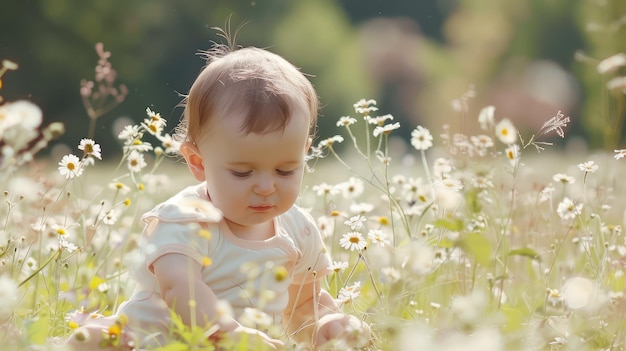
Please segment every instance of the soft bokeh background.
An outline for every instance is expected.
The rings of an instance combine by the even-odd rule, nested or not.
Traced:
[[[417,124],[422,124],[437,134],[445,122],[460,130],[471,129],[479,109],[488,104],[496,105],[496,118],[510,117],[521,130],[534,130],[559,110],[572,117],[568,140],[584,147],[609,149],[623,145],[624,140],[607,140],[607,121],[625,115],[616,102],[625,96],[611,97],[603,87],[606,79],[596,72],[597,61],[626,50],[626,0],[439,0],[417,1],[395,0],[166,0],[7,0],[0,5],[0,58],[19,62],[20,70],[5,74],[1,95],[8,101],[26,97],[43,107],[46,122],[61,121],[66,123],[67,134],[56,143],[57,154],[64,152],[62,145],[75,146],[87,133],[89,121],[82,105],[79,90],[81,79],[93,79],[97,56],[93,46],[100,41],[113,56],[109,59],[118,73],[118,81],[128,86],[129,94],[125,101],[98,121],[95,138],[108,154],[120,152],[115,136],[120,125],[144,119],[146,106],[164,115],[173,127],[183,111],[177,105],[204,64],[196,51],[209,48],[212,40],[219,40],[212,27],[223,27],[230,15],[233,29],[247,21],[239,36],[239,44],[266,47],[284,56],[309,74],[319,93],[322,103],[319,135],[324,137],[334,133],[337,117],[353,113],[352,104],[362,97],[377,99],[381,114],[390,113],[405,126],[398,134],[406,137]],[[472,84],[477,95],[469,100],[468,111],[462,114],[452,108],[452,101],[463,96]]]

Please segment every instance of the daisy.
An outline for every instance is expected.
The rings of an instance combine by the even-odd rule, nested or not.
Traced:
[[[397,122],[396,123],[384,125],[385,126],[378,126],[374,129],[373,134],[374,137],[377,137],[382,134],[387,135],[389,135],[392,131],[400,128],[400,124],[401,123]]]
[[[593,173],[597,170],[598,170],[599,166],[594,163],[596,162],[592,161],[586,161],[588,162],[581,163],[577,165],[580,170],[584,172],[588,172]]]
[[[615,153],[614,157],[616,160],[619,159],[626,157],[626,149],[622,149],[618,150],[614,150]]]
[[[344,198],[348,199],[352,199],[357,197],[361,195],[364,191],[364,184],[362,180],[358,178],[354,177],[350,177],[346,182],[341,183],[337,185],[342,192]]]
[[[143,154],[135,150],[132,150],[128,157],[128,170],[134,173],[136,172],[140,172],[143,168],[147,166],[147,163],[145,162]]]
[[[363,99],[360,99],[360,100],[356,102],[353,106],[354,106],[356,112],[359,113],[367,115],[371,112],[377,111],[379,109],[376,107],[370,105],[376,105],[376,101],[372,99],[367,100]]]
[[[512,165],[515,165],[516,162],[519,158],[519,147],[517,144],[513,144],[505,149],[505,155]]]
[[[339,135],[335,135],[335,136],[325,139],[319,142],[318,146],[320,149],[323,148],[328,148],[332,147],[332,145],[336,143],[340,143],[344,141],[344,139],[343,137]]]
[[[574,219],[578,215],[582,213],[583,204],[576,205],[572,200],[567,197],[565,197],[559,204],[557,208],[557,212],[560,217],[565,220],[570,219]]]
[[[571,184],[575,183],[575,178],[571,176],[564,174],[560,173],[556,173],[558,174],[553,175],[553,180],[558,183],[567,184]]]
[[[181,143],[175,140],[174,139],[170,134],[166,134],[162,136],[158,136],[158,138],[161,142],[163,147],[166,154],[175,154],[179,151],[181,144]]]
[[[433,146],[433,138],[428,129],[421,126],[417,126],[411,133],[411,143],[416,150],[426,150]]]
[[[70,154],[63,156],[62,160],[57,164],[59,165],[58,170],[61,175],[66,177],[66,179],[70,179],[75,177],[79,177],[83,172],[83,168],[79,158],[76,155]]]
[[[508,119],[504,117],[496,126],[496,135],[501,142],[505,144],[510,145],[517,141],[517,131],[515,127],[512,122]]]
[[[340,246],[347,250],[354,251],[362,251],[366,246],[366,242],[361,233],[359,232],[349,232],[344,234],[340,240]]]
[[[252,328],[267,327],[272,325],[272,317],[266,313],[262,311],[255,308],[246,307],[243,313],[239,319],[242,325]]]
[[[495,107],[493,106],[486,106],[481,110],[479,114],[478,121],[480,123],[481,129],[486,130],[490,127],[488,126],[493,126],[495,122],[494,121],[494,117]]]
[[[337,121],[336,126],[339,127],[343,126],[346,127],[354,124],[358,121],[354,118],[349,116],[344,116],[340,117],[339,121]]]
[[[395,118],[390,114],[386,114],[386,115],[374,117],[366,116],[365,119],[368,124],[374,124],[372,125],[382,126],[388,120],[392,120]]]
[[[364,216],[358,215],[356,216],[350,217],[349,219],[344,222],[344,224],[350,227],[352,231],[359,230],[363,227],[363,222],[364,224],[367,220]]]
[[[94,141],[94,140],[86,138],[82,138],[78,147],[79,150],[83,150],[85,156],[92,156],[100,160],[102,160],[101,153],[101,146]]]
[[[134,140],[140,135],[139,128],[137,125],[126,125],[123,130],[119,133],[118,138],[124,140],[124,145],[128,145],[132,144]]]
[[[339,293],[338,300],[341,303],[346,303],[355,300],[360,294],[361,283],[358,281],[353,284],[354,285],[347,286],[342,288]]]
[[[348,267],[348,262],[344,261],[333,261],[333,262],[328,268],[333,271],[337,273],[338,273],[347,269]]]
[[[383,247],[386,245],[390,245],[390,241],[389,241],[387,233],[386,233],[379,229],[371,229],[368,233],[368,237],[372,242],[373,243]]]
[[[597,67],[597,71],[601,74],[607,73],[618,69],[619,67],[626,66],[626,54],[622,53],[619,53],[603,60],[599,63]]]
[[[334,195],[339,193],[339,189],[337,189],[337,187],[326,183],[324,182],[313,186],[312,189],[317,195],[318,196],[323,196]]]

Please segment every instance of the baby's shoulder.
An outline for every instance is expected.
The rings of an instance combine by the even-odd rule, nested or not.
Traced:
[[[203,184],[191,186],[184,189],[170,198],[159,204],[143,215],[142,219],[147,222],[155,219],[166,222],[201,222],[218,223],[222,218],[222,213],[211,202],[206,195]]]
[[[297,205],[293,205],[287,212],[280,216],[280,220],[282,225],[287,231],[290,235],[297,237],[303,235],[308,236],[316,227],[315,221],[309,211]]]

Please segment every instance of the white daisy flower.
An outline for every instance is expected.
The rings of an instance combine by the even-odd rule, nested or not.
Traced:
[[[62,159],[58,164],[59,168],[58,166],[59,173],[67,179],[70,179],[82,175],[84,169],[83,168],[80,160],[77,156],[72,154],[64,155]]]
[[[481,110],[479,114],[478,121],[480,125],[482,130],[488,130],[489,127],[494,125],[495,124],[494,117],[495,107],[493,106],[486,106]]]
[[[397,122],[396,123],[384,125],[385,126],[378,126],[374,129],[373,134],[374,137],[377,137],[382,134],[389,135],[392,131],[400,128],[400,124],[401,123]]]
[[[140,172],[143,168],[147,166],[147,163],[145,162],[144,155],[138,151],[132,150],[128,157],[128,167],[129,171],[134,172],[132,173]]]
[[[342,288],[339,293],[338,300],[341,303],[347,303],[356,299],[360,294],[361,283],[358,281],[353,284]]]
[[[94,141],[94,140],[86,138],[82,138],[78,147],[79,150],[83,150],[85,156],[92,156],[100,160],[102,160],[101,153],[101,146]]]
[[[594,163],[596,162],[592,161],[586,161],[588,162],[581,163],[577,165],[580,170],[584,172],[594,173],[594,172],[598,170],[599,166]]]
[[[344,234],[340,240],[340,246],[347,250],[354,251],[362,251],[366,246],[366,242],[361,233],[359,232],[349,232]]]
[[[567,184],[574,184],[575,182],[575,178],[571,176],[562,173],[558,173],[554,175],[553,176],[553,180],[558,183]]]
[[[565,197],[559,204],[557,208],[557,212],[560,217],[565,220],[569,219],[573,219],[582,213],[583,204],[575,204],[572,200],[567,197]]]
[[[513,124],[508,118],[504,118],[495,126],[496,135],[501,142],[505,144],[510,145],[517,141],[517,130]]]
[[[417,126],[411,133],[411,143],[416,150],[426,150],[433,146],[433,138],[428,129],[421,126]]]
[[[344,126],[346,127],[354,124],[358,121],[354,118],[349,116],[343,116],[337,121],[336,126],[339,127]]]

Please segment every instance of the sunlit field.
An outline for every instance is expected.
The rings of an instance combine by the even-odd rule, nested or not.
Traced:
[[[369,99],[355,102],[353,115],[336,117],[336,136],[313,142],[299,205],[311,211],[333,257],[333,272],[323,282],[345,311],[362,319],[372,326],[372,341],[366,350],[625,350],[626,333],[625,277],[626,243],[622,230],[626,215],[625,150],[593,151],[565,151],[569,118],[558,111],[546,116],[543,127],[526,136],[494,108],[486,105],[478,115],[465,115],[471,135],[452,125],[430,128],[401,125]],[[0,206],[0,340],[3,350],[62,350],[65,339],[88,318],[111,314],[134,290],[127,271],[140,257],[137,243],[143,227],[140,215],[194,181],[176,154],[178,144],[168,133],[178,121],[164,121],[158,111],[146,110],[144,121],[121,130],[119,150],[103,150],[88,130],[70,153],[58,159],[35,157],[63,128],[57,124],[41,127],[41,108],[27,101],[5,101],[0,107],[0,177],[4,199]],[[83,85],[86,107],[95,123],[103,111],[119,102],[125,90],[103,79]],[[173,322],[171,340],[162,350],[218,350],[202,336],[204,331]],[[101,331],[106,344],[117,345],[124,337],[121,323]],[[220,349],[259,350],[263,347],[243,341]],[[241,321],[254,327],[262,323],[262,312]],[[412,139],[403,142],[393,134],[409,127]],[[287,349],[298,350],[279,329],[273,333],[286,342]],[[2,73],[18,68],[5,60]],[[333,348],[344,351],[347,347],[339,343]],[[118,160],[109,154],[123,154]]]

